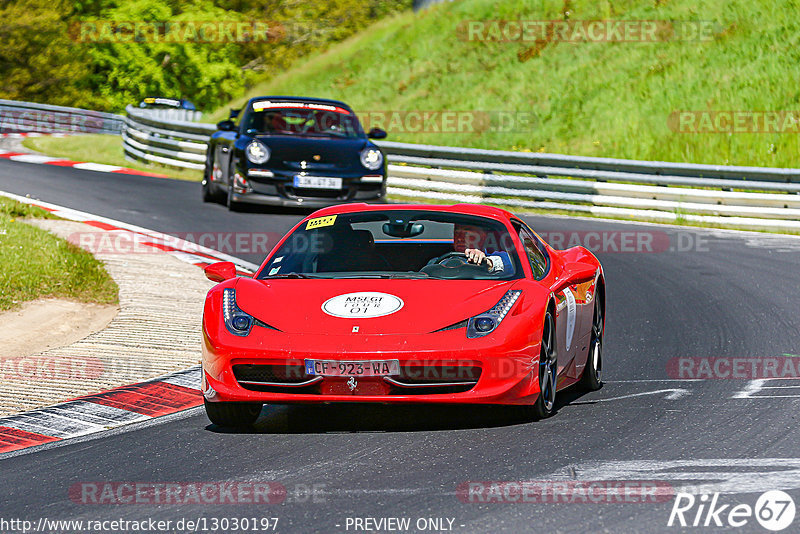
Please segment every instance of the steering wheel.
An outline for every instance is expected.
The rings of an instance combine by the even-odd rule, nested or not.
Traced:
[[[488,261],[479,265],[470,263],[464,252],[450,252],[429,261],[427,265],[422,268],[421,271],[431,277],[443,279],[493,279],[488,268]]]
[[[427,264],[432,265],[440,265],[449,268],[458,268],[467,265],[478,267],[484,264],[488,267],[488,262],[486,258],[479,264],[472,264],[468,259],[465,253],[461,252],[449,252],[432,260]]]

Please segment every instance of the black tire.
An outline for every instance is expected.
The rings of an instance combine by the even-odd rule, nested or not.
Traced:
[[[530,413],[535,420],[544,419],[551,416],[555,410],[558,365],[557,361],[556,330],[555,321],[549,309],[545,316],[542,334],[539,369],[539,381],[541,393],[531,408]]]
[[[216,199],[216,195],[214,190],[213,192],[213,186],[209,182],[208,178],[205,176],[201,184],[202,190],[202,199],[204,203],[214,202]]]
[[[251,426],[258,418],[262,408],[262,404],[256,403],[238,403],[224,402],[210,403],[204,399],[204,404],[207,416],[211,422],[219,426],[226,427],[233,427],[238,428]]]
[[[226,199],[226,205],[230,211],[237,212],[242,211],[242,204],[238,202],[233,200],[234,188],[234,175],[235,169],[232,168],[229,174],[229,181]]]
[[[589,353],[587,357],[587,362],[581,377],[580,387],[587,391],[594,391],[602,388],[602,356],[604,325],[604,312],[601,300],[601,293],[595,292],[595,303],[590,342]]]
[[[213,159],[206,162],[206,166],[204,170],[204,176],[201,183],[202,195],[202,200],[207,203],[212,202],[220,202],[224,199],[219,190],[219,189],[211,179],[214,172],[214,166]]]

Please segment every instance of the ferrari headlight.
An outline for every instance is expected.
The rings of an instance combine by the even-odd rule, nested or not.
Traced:
[[[248,336],[255,321],[253,317],[240,309],[236,306],[235,289],[231,288],[227,288],[223,290],[223,314],[226,327],[230,333],[239,336]]]
[[[270,157],[270,151],[268,147],[258,140],[252,140],[247,146],[245,150],[246,154],[248,160],[255,164],[262,164],[267,162]]]
[[[372,170],[376,170],[382,167],[384,158],[380,150],[368,147],[361,151],[360,158],[362,165],[366,168]]]
[[[487,311],[469,319],[467,326],[467,338],[473,338],[482,337],[494,331],[513,306],[522,292],[518,290],[509,290],[492,308]]]

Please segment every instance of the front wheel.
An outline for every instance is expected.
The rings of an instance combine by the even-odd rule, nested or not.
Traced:
[[[201,184],[202,190],[202,200],[207,203],[215,201],[215,194],[212,190],[212,186],[209,182],[208,178],[204,178]]]
[[[539,378],[540,394],[531,409],[534,419],[543,419],[552,415],[555,409],[558,364],[557,357],[555,321],[549,309],[545,316],[539,361]]]
[[[594,311],[591,334],[590,347],[585,368],[582,375],[580,384],[583,389],[587,391],[594,391],[600,389],[602,385],[602,351],[604,327],[604,317],[602,305],[598,294],[596,297]]]
[[[226,204],[229,211],[237,212],[242,211],[242,206],[240,202],[233,200],[234,189],[233,184],[233,179],[232,179],[227,192],[227,200]]]
[[[212,403],[204,400],[204,406],[208,417],[211,422],[219,426],[226,427],[233,427],[238,428],[251,426],[258,418],[261,412],[262,404],[256,403],[232,403],[224,402]]]

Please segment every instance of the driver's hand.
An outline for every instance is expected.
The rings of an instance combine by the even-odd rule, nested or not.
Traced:
[[[486,261],[491,269],[492,265],[491,260],[488,260],[485,253],[478,249],[466,249],[464,252],[469,262],[480,265],[482,262]]]

